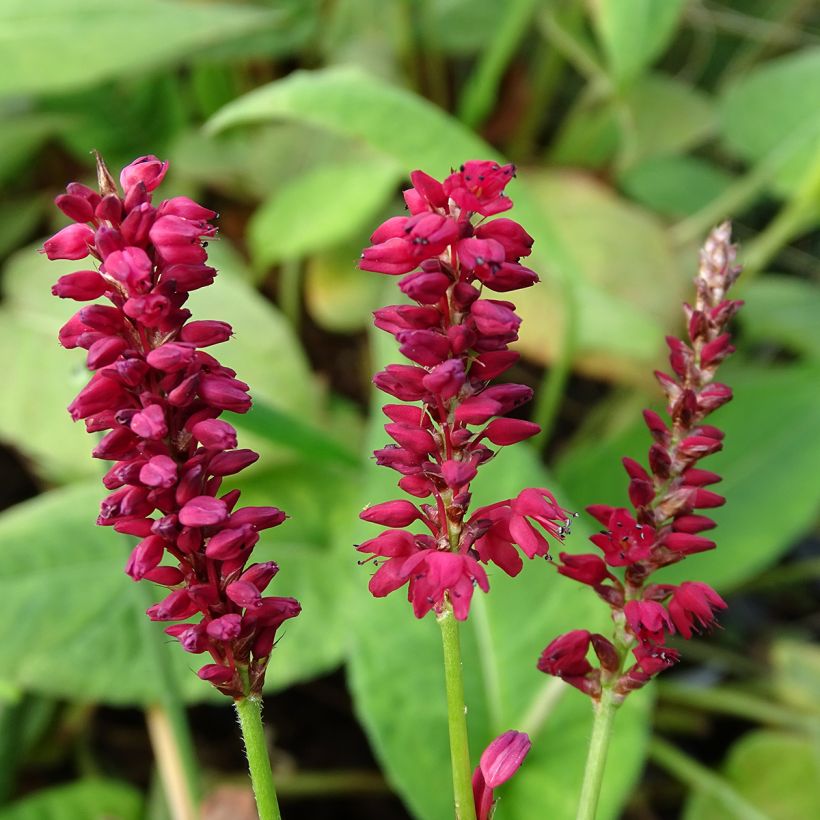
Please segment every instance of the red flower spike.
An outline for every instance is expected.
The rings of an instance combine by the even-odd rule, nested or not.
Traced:
[[[98,270],[84,270],[61,277],[53,288],[54,295],[86,302],[105,296],[110,304],[92,304],[81,309],[59,332],[62,346],[88,349],[87,365],[97,371],[69,407],[73,419],[85,419],[88,431],[106,433],[93,451],[95,457],[115,461],[103,483],[112,492],[102,503],[98,523],[142,539],[133,550],[125,569],[134,580],[145,579],[170,588],[170,594],[147,611],[151,619],[167,622],[197,618],[197,623],[176,624],[165,629],[188,653],[208,653],[213,661],[200,669],[199,676],[234,698],[260,692],[277,626],[300,611],[295,600],[261,596],[277,570],[272,561],[245,567],[260,530],[281,524],[286,515],[275,507],[236,509],[238,490],[217,497],[223,477],[240,471],[258,459],[254,451],[238,449],[235,428],[218,418],[223,410],[246,412],[250,405],[247,386],[202,349],[229,340],[231,325],[217,320],[188,321],[190,312],[182,308],[190,291],[211,284],[217,271],[207,265],[203,240],[214,235],[213,212],[182,196],[152,205],[152,194],[167,172],[167,164],[150,155],[130,164],[120,174],[124,197],[100,160],[99,175],[105,189],[99,194],[78,183],[71,183],[56,205],[76,223],[61,230],[43,245],[48,258],[80,259],[90,255],[101,262]],[[251,680],[247,692],[242,679]]]
[[[517,338],[520,321],[511,302],[482,297],[482,290],[509,291],[537,283],[537,275],[518,264],[531,251],[532,237],[512,219],[483,219],[512,207],[503,190],[514,174],[514,167],[473,160],[440,183],[421,171],[411,173],[412,188],[404,193],[410,216],[391,217],[372,234],[372,245],[363,251],[360,268],[392,275],[403,274],[398,287],[417,304],[388,306],[374,311],[374,325],[397,338],[400,353],[413,364],[390,364],[372,379],[377,388],[404,402],[420,402],[420,408],[389,403],[383,410],[392,423],[384,428],[394,442],[374,452],[377,463],[400,472],[399,486],[412,497],[430,500],[419,508],[409,501],[393,501],[367,508],[360,517],[389,527],[402,528],[420,520],[432,535],[417,535],[397,529],[359,545],[359,551],[383,558],[370,582],[370,593],[379,598],[407,585],[409,599],[417,617],[451,607],[457,619],[467,618],[474,587],[488,590],[487,575],[481,564],[493,562],[509,575],[517,575],[523,563],[515,545],[529,557],[548,554],[548,537],[563,540],[570,516],[546,490],[532,490],[469,514],[470,486],[482,464],[495,454],[484,441],[497,446],[512,445],[538,433],[538,426],[525,420],[498,418],[530,400],[533,390],[521,384],[490,385],[491,380],[513,366],[519,355],[507,346]]]
[[[731,389],[713,380],[717,366],[734,351],[727,325],[742,303],[725,297],[738,275],[728,222],[713,230],[702,251],[694,306],[684,305],[689,340],[667,337],[673,376],[659,372],[655,374],[667,398],[668,424],[656,411],[644,410],[644,418],[653,440],[648,453],[649,471],[629,457],[623,462],[630,479],[629,498],[635,512],[598,504],[587,509],[606,529],[589,539],[603,552],[603,560],[593,555],[570,556],[562,552],[559,573],[591,587],[610,605],[617,629],[612,654],[600,635],[593,641],[600,664],[600,678],[620,699],[678,661],[678,653],[663,645],[666,637],[676,631],[685,638],[714,624],[715,613],[727,605],[714,590],[701,582],[686,582],[677,587],[650,583],[652,573],[693,554],[714,549],[717,544],[699,533],[715,528],[715,521],[695,511],[723,505],[723,496],[704,488],[721,480],[719,475],[695,465],[723,447],[722,430],[704,422],[708,415],[731,398]],[[588,665],[583,631],[577,630],[549,645],[539,665],[542,671],[563,677],[596,698],[601,690],[589,683],[594,673]],[[632,648],[637,662],[624,672],[621,659]],[[606,567],[625,567],[623,585]],[[624,642],[623,625],[632,638]]]

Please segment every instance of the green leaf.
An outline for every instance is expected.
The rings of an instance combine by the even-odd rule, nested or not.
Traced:
[[[278,15],[245,6],[211,3],[204,5],[156,0],[143,0],[138,4],[123,0],[75,0],[69,4],[61,0],[7,0],[0,8],[0,40],[3,44],[4,70],[0,76],[0,96],[61,92],[166,63],[172,63],[246,32],[272,27],[279,19]]]
[[[315,166],[283,186],[265,201],[253,215],[248,226],[250,251],[256,265],[262,267],[285,260],[296,259],[331,247],[362,231],[372,222],[394,190],[401,172],[396,162],[368,151],[359,151],[345,160]]]
[[[721,128],[727,147],[749,163],[755,163],[788,145],[790,149],[778,176],[776,190],[786,195],[799,186],[805,172],[816,156],[820,129],[820,47],[800,51],[768,61],[741,77],[726,90],[720,105]]]
[[[608,351],[582,343],[577,362],[579,370],[603,378],[637,378],[648,368],[662,335],[659,328],[670,325],[678,310],[676,294],[682,298],[687,283],[663,227],[651,214],[620,198],[591,176],[571,171],[533,171],[528,173],[528,182],[545,216],[573,249],[576,261],[585,280],[593,285],[597,294],[606,294],[606,303],[591,311],[589,302],[580,303],[582,333],[588,340],[593,332],[588,323],[597,322],[596,333],[611,340]],[[520,348],[528,356],[539,361],[548,359],[556,321],[560,320],[549,290],[536,286],[518,301],[522,322]],[[629,329],[623,327],[622,307],[627,305],[639,318],[634,315]]]
[[[653,73],[642,78],[625,97],[632,132],[631,160],[635,162],[649,157],[670,155],[685,151],[702,143],[711,136],[715,128],[715,114],[712,99],[701,91],[663,74]]]
[[[151,703],[158,695],[154,650],[145,643],[145,607],[167,594],[163,588],[151,586],[146,604],[145,581],[138,586],[122,571],[134,540],[94,524],[104,489],[95,480],[47,493],[0,514],[0,616],[17,625],[0,645],[0,666],[3,679],[20,687],[58,697],[121,705]],[[282,528],[265,533],[254,554],[254,560],[275,560],[282,566],[272,594],[292,595],[301,601],[305,611],[284,629],[271,664],[267,682],[278,688],[316,675],[339,664],[347,637],[344,603],[351,573],[347,553],[330,549],[330,525],[336,506],[347,499],[347,486],[357,486],[348,473],[329,470],[316,463],[253,471],[230,484],[243,490],[242,504],[276,504],[293,516]],[[195,701],[220,696],[194,675],[204,659],[188,654],[162,634],[162,624],[150,624],[186,700]]]
[[[0,810],[0,820],[139,820],[142,815],[142,798],[134,787],[119,781],[88,778],[66,785],[43,789]]]
[[[321,71],[297,72],[280,81],[262,87],[224,107],[207,125],[211,133],[233,127],[277,120],[293,121],[327,129],[348,139],[358,139],[409,169],[420,168],[439,177],[470,157],[497,157],[496,152],[448,115],[425,100],[352,69],[333,69]],[[553,330],[547,355],[557,347],[560,332],[561,320],[562,289],[574,287],[578,302],[584,305],[580,344],[585,351],[636,358],[651,358],[659,329],[654,322],[626,301],[614,299],[584,278],[568,246],[544,211],[525,180],[510,191],[517,205],[512,214],[536,239],[533,264],[545,277],[545,283],[518,297],[519,306],[533,298],[550,302],[551,312],[543,323]]]
[[[607,629],[609,610],[560,577],[543,561],[529,562],[514,580],[491,568],[489,595],[476,591],[469,620],[460,627],[472,761],[476,762],[489,741],[510,727],[530,732],[534,749],[519,773],[502,791],[501,815],[512,820],[529,820],[536,805],[540,816],[562,820],[575,817],[592,717],[589,700],[561,682],[538,673],[534,664],[545,645],[560,633],[573,628]],[[417,818],[452,817],[449,754],[440,631],[432,615],[416,621],[403,590],[380,600],[372,598],[365,587],[372,571],[367,564],[356,569],[356,588],[350,604],[354,619],[349,678],[357,712],[388,778]],[[649,692],[631,697],[618,720],[598,818],[616,818],[640,771],[647,743]],[[511,496],[527,486],[551,487],[563,503],[570,503],[540,467],[531,447],[508,447],[484,467],[473,486],[475,507]],[[366,474],[359,505],[397,497],[394,473],[373,467]],[[374,526],[352,521],[353,530],[341,539],[346,543],[359,542],[376,534]],[[385,439],[380,414],[372,419],[370,447],[382,447]],[[384,362],[393,341],[380,338],[376,357]],[[584,528],[569,540],[583,544]]]
[[[699,145],[712,135],[715,128],[714,106],[710,97],[704,93],[664,74],[652,73],[638,80],[618,97],[610,97],[592,105],[576,107],[566,119],[550,152],[551,163],[601,169],[611,162],[619,149],[624,153],[624,161],[628,169],[650,158],[677,154]]]
[[[60,482],[79,476],[93,476],[99,469],[90,457],[92,444],[81,424],[72,424],[64,409],[88,380],[83,352],[61,350],[56,338],[60,326],[80,307],[77,303],[52,297],[50,286],[61,275],[82,267],[84,262],[50,261],[29,247],[11,258],[4,272],[5,302],[0,311],[0,347],[8,361],[5,386],[0,403],[0,436],[33,460],[34,467],[44,476]],[[224,239],[208,247],[213,264],[222,271],[213,286],[193,292],[187,304],[198,318],[230,321],[236,336],[217,351],[218,358],[251,385],[252,394],[273,408],[306,421],[318,418],[317,393],[303,351],[284,317],[245,281],[249,275]]]
[[[733,180],[732,176],[721,168],[697,157],[689,156],[666,156],[648,159],[634,166],[619,176],[619,186],[625,193],[638,202],[666,216],[675,217],[689,216],[698,212],[727,191]]]
[[[592,19],[607,56],[612,77],[617,85],[623,87],[635,80],[665,49],[673,36],[684,5],[683,0],[594,0],[591,6]]]
[[[718,549],[668,568],[663,573],[663,581],[673,583],[694,577],[726,590],[738,585],[775,562],[813,522],[820,494],[814,477],[820,453],[820,431],[815,423],[816,391],[820,370],[814,366],[782,367],[776,370],[728,367],[718,377],[734,389],[734,400],[716,413],[713,423],[726,432],[723,451],[707,459],[702,466],[725,477],[715,489],[727,498],[726,506],[708,512],[719,525],[714,534]],[[627,478],[619,460],[626,455],[643,460],[651,440],[636,410],[634,423],[621,433],[605,440],[582,439],[564,453],[557,471],[560,482],[580,504],[604,503],[616,505],[627,504]]]
[[[820,773],[815,744],[809,739],[783,732],[759,730],[747,733],[731,748],[724,769],[726,778],[739,793],[773,820],[800,820],[820,816],[820,792],[815,788]],[[686,803],[684,820],[724,820],[726,813],[725,806],[714,798],[695,792]]]
[[[743,294],[746,304],[739,315],[747,338],[756,342],[773,342],[795,352],[816,360],[820,359],[820,327],[817,318],[820,313],[820,288],[814,283],[791,276],[769,275],[748,282]]]

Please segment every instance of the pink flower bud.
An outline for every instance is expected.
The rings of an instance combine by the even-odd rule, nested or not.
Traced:
[[[134,247],[127,247],[122,250],[113,251],[106,259],[103,268],[107,274],[126,285],[130,293],[143,293],[150,289],[153,272],[153,263],[142,248]]]
[[[209,463],[208,470],[212,475],[219,476],[233,475],[244,469],[258,460],[259,454],[252,450],[248,449],[241,449],[217,454]]]
[[[168,430],[164,412],[161,406],[156,404],[152,404],[136,414],[131,418],[130,425],[133,432],[142,438],[151,439],[159,439],[167,435]]]
[[[525,420],[505,418],[498,418],[489,423],[482,434],[494,444],[501,446],[512,445],[538,434],[541,429],[539,425]]]
[[[206,347],[228,341],[232,334],[232,327],[227,322],[205,320],[188,322],[181,330],[179,336],[181,340],[198,348]]]
[[[530,739],[526,733],[511,730],[502,734],[492,741],[482,754],[479,765],[487,785],[492,789],[496,788],[511,778],[520,767],[531,747]]]
[[[261,596],[259,590],[251,583],[240,580],[227,585],[225,592],[230,599],[239,606],[243,608],[253,608],[261,605]]]
[[[200,395],[205,402],[213,407],[238,413],[245,413],[250,409],[251,400],[248,394],[248,385],[236,379],[209,374],[205,374],[200,378],[198,390]]]
[[[171,342],[167,342],[149,352],[145,359],[151,367],[164,372],[172,373],[186,368],[192,363],[195,353],[195,349],[189,345]]]
[[[158,212],[160,216],[171,215],[181,217],[187,220],[197,221],[201,222],[210,220],[217,216],[216,212],[200,205],[189,198],[184,196],[180,196],[163,201],[159,207]]]
[[[108,285],[103,277],[96,271],[86,270],[61,276],[52,288],[52,294],[61,298],[68,298],[80,301],[87,301],[95,299],[103,295],[108,290]]]
[[[120,184],[126,193],[141,183],[148,192],[152,191],[160,185],[167,171],[168,163],[162,162],[153,155],[146,155],[138,158],[123,169],[120,175]]]
[[[195,424],[191,431],[195,439],[199,441],[202,446],[210,450],[225,450],[235,448],[237,444],[237,436],[235,428],[227,422],[217,419],[206,419]]]
[[[466,381],[463,360],[454,358],[441,363],[435,367],[426,375],[422,379],[422,384],[426,390],[439,396],[443,401],[447,401],[457,395]]]
[[[152,487],[169,488],[175,484],[177,476],[177,464],[171,457],[164,455],[152,456],[141,468],[139,474],[139,480],[144,484]]]
[[[215,619],[206,625],[206,631],[208,636],[216,640],[225,641],[232,641],[240,635],[241,629],[241,616],[237,614],[228,614]]]
[[[405,527],[421,517],[421,513],[411,502],[404,500],[397,500],[382,503],[365,508],[360,514],[360,519],[373,523],[395,528]]]
[[[226,520],[228,514],[224,501],[210,496],[196,496],[187,502],[179,512],[179,522],[185,526],[192,527],[204,527],[216,525]]]
[[[44,243],[43,251],[50,260],[60,259],[73,260],[78,260],[88,256],[91,247],[94,243],[94,232],[86,225],[77,223],[65,227]]]
[[[227,685],[233,681],[235,673],[231,668],[217,664],[209,664],[202,667],[197,673],[198,677],[217,686]]]

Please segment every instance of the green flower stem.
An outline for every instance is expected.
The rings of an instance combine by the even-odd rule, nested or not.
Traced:
[[[260,697],[255,694],[234,701],[245,745],[250,774],[260,820],[281,820],[270,760],[267,748],[262,721],[262,702]]]
[[[476,816],[472,791],[470,758],[467,733],[466,712],[458,624],[450,606],[437,618],[442,633],[447,703],[456,820],[475,820]]]
[[[593,705],[595,709],[592,735],[589,748],[577,816],[577,820],[594,820],[596,813],[615,714],[617,708],[611,688],[604,687],[599,701]]]

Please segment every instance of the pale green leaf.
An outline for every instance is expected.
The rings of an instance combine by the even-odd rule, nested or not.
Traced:
[[[820,48],[812,48],[789,54],[764,63],[740,78],[727,89],[721,101],[720,116],[722,133],[729,148],[749,163],[757,163],[774,152],[789,148],[777,180],[777,191],[788,194],[801,183],[807,169],[820,152]]]
[[[256,265],[261,267],[285,260],[295,259],[327,249],[361,232],[373,221],[395,188],[401,173],[396,161],[360,150],[358,154],[333,164],[319,164],[282,186],[255,211],[248,225],[248,238],[251,254]]]
[[[591,0],[592,19],[607,56],[611,74],[617,86],[626,86],[635,79],[658,58],[673,37],[685,0]]]
[[[749,339],[758,342],[782,345],[791,351],[809,356],[815,360],[820,359],[820,287],[815,283],[790,276],[768,275],[753,280],[747,284],[743,294],[746,303],[739,317]]]
[[[0,820],[141,820],[142,800],[138,791],[132,786],[120,781],[89,778],[65,785],[46,788],[0,809]]]
[[[196,4],[158,0],[142,0],[138,4],[126,0],[6,0],[0,8],[0,46],[4,59],[4,69],[0,77],[0,96],[61,92],[164,64],[172,63],[246,32],[272,27],[279,19],[278,15],[250,7],[216,3]]]
[[[686,275],[682,272],[663,227],[653,215],[620,198],[591,176],[571,171],[533,171],[528,174],[529,185],[543,212],[560,234],[573,248],[575,259],[585,280],[593,286],[580,306],[582,338],[588,339],[596,334],[610,339],[609,350],[582,342],[577,366],[585,372],[606,378],[635,378],[648,368],[662,337],[661,327],[668,326],[677,314],[679,299],[688,283]],[[520,348],[529,357],[541,361],[549,358],[554,322],[560,319],[549,290],[537,285],[517,300],[522,320]],[[597,306],[588,302],[592,294],[606,294],[605,302]],[[625,306],[636,312],[627,328],[624,322]]]
[[[820,792],[816,787],[820,774],[816,745],[810,739],[782,732],[761,730],[748,733],[733,745],[724,766],[725,777],[737,792],[773,820],[806,820],[820,815]],[[726,807],[715,798],[695,792],[686,803],[683,820],[726,820]]]
[[[640,203],[666,216],[675,217],[689,216],[700,211],[725,192],[732,183],[733,177],[721,168],[697,157],[689,156],[666,156],[648,159],[636,165],[619,176],[619,186],[629,196]]]

